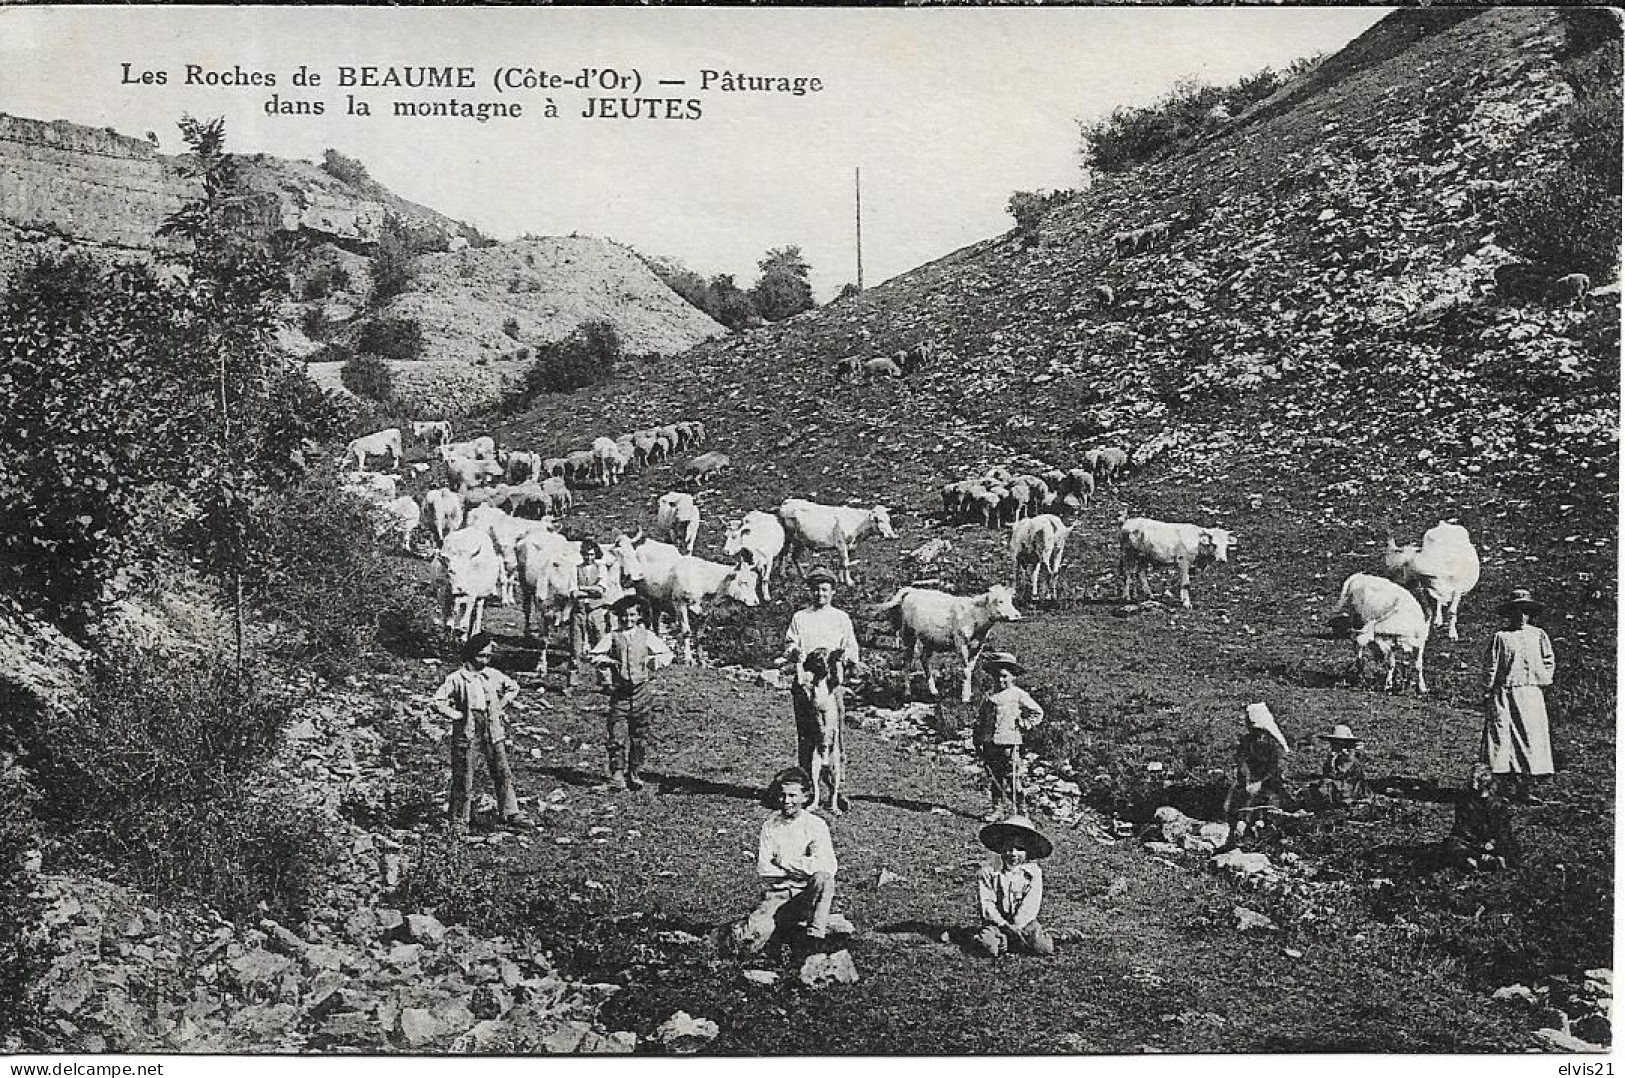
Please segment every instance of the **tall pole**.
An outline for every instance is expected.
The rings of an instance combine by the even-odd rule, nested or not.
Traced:
[[[855,167],[855,209],[856,231],[856,287],[861,293],[863,286],[862,238],[861,215],[861,167]]]

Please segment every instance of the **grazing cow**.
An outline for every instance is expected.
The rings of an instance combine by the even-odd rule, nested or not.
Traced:
[[[1023,580],[1028,580],[1027,596],[1035,601],[1045,597],[1043,583],[1047,582],[1048,599],[1058,599],[1056,582],[1060,571],[1066,542],[1071,529],[1064,525],[1060,518],[1052,514],[1043,514],[1017,523],[1013,526],[1010,547],[1013,566],[1015,594],[1020,598]],[[1030,578],[1026,575],[1030,567]]]
[[[875,358],[867,360],[862,363],[862,368],[869,381],[884,377],[903,378],[903,371],[894,361],[888,358]]]
[[[1079,508],[1086,508],[1095,491],[1095,478],[1092,471],[1082,468],[1072,468],[1066,473],[1065,482],[1060,489],[1063,500],[1068,496],[1075,498]]]
[[[928,691],[932,697],[940,696],[928,661],[932,651],[954,649],[963,671],[961,701],[970,703],[972,688],[972,669],[990,630],[996,622],[1021,620],[1012,588],[995,584],[980,596],[959,597],[937,590],[909,587],[900,588],[878,611],[888,614],[901,638],[906,673],[912,664],[916,642],[920,645],[920,666],[926,677]]]
[[[453,489],[463,492],[485,485],[486,481],[500,479],[504,473],[501,465],[497,461],[461,456],[457,456],[448,461],[445,466]]]
[[[541,472],[543,477],[564,477],[568,469],[568,461],[564,458],[554,457],[556,458],[546,458],[542,463]]]
[[[658,500],[656,527],[657,533],[663,535],[667,541],[678,545],[684,554],[692,555],[701,522],[700,510],[692,494],[672,492],[664,495]]]
[[[886,506],[877,505],[869,509],[823,505],[800,499],[786,499],[777,512],[785,530],[789,557],[800,575],[806,576],[799,557],[802,550],[834,550],[841,561],[840,577],[845,584],[852,585],[851,549],[859,540],[872,533],[877,533],[888,540],[896,538]]]
[[[724,547],[724,555],[745,561],[757,571],[760,584],[760,594],[763,601],[771,601],[770,582],[776,560],[783,551],[786,543],[786,535],[781,521],[773,514],[752,510],[740,521],[730,522]]]
[[[632,435],[632,458],[640,468],[648,467],[652,459],[651,455],[656,445],[656,440],[652,434],[640,432]]]
[[[707,428],[703,421],[687,421],[691,431],[692,437],[692,445],[697,446],[701,446],[706,443],[708,436]]]
[[[452,429],[450,421],[413,421],[412,426],[412,433],[415,439],[421,442],[433,441],[438,445],[444,445],[450,442],[452,438]]]
[[[843,813],[844,759],[841,712],[836,694],[842,692],[841,673],[844,666],[842,649],[815,648],[802,660],[801,667],[807,680],[808,696],[818,723],[817,735],[814,739],[810,771],[811,785],[809,808],[819,808],[824,792],[828,791],[828,813],[838,816]]]
[[[443,543],[448,535],[462,526],[464,518],[464,508],[463,501],[456,492],[446,488],[437,488],[423,494],[422,509],[429,522],[432,537],[437,544]]]
[[[594,439],[590,450],[593,460],[593,474],[604,487],[614,486],[619,480],[625,466],[614,440],[601,436]]]
[[[538,453],[518,451],[509,452],[505,451],[499,455],[499,463],[505,467],[507,482],[518,485],[541,480],[542,475],[543,459]]]
[[[836,363],[834,369],[834,379],[838,384],[852,381],[855,377],[860,365],[860,359],[854,355],[839,359]]]
[[[1447,634],[1452,641],[1458,639],[1457,618],[1460,601],[1479,583],[1481,562],[1465,527],[1441,521],[1425,533],[1420,546],[1413,544],[1401,548],[1390,538],[1384,568],[1403,586],[1419,586],[1432,602],[1431,623],[1435,627],[1447,624]]]
[[[650,452],[650,460],[667,461],[674,450],[674,446],[672,440],[657,430],[650,430],[647,435],[653,440],[653,447]]]
[[[579,450],[569,453],[566,459],[566,475],[572,486],[583,486],[596,476],[597,459],[591,450]]]
[[[684,466],[684,478],[691,490],[698,490],[701,482],[711,479],[716,473],[729,467],[731,462],[727,454],[711,451],[695,457]]]
[[[1000,486],[989,487],[979,484],[975,484],[969,494],[969,504],[981,514],[984,525],[990,528],[998,528],[1002,523],[1002,518],[1005,507],[1005,495],[1007,488]]]
[[[442,460],[449,462],[454,456],[484,460],[496,460],[496,449],[494,439],[489,436],[480,436],[473,439],[445,444],[440,447],[439,452]]]
[[[1402,586],[1385,578],[1363,573],[1354,573],[1345,580],[1333,620],[1334,629],[1358,628],[1355,638],[1355,677],[1362,676],[1367,649],[1372,648],[1386,661],[1385,690],[1393,688],[1398,654],[1401,649],[1414,653],[1413,665],[1418,694],[1427,694],[1423,670],[1423,655],[1429,632],[1429,619],[1414,596]]]
[[[1017,479],[1010,484],[1003,499],[1001,507],[1013,523],[1031,515],[1031,506],[1035,493],[1034,488],[1024,479]]]
[[[1014,480],[1013,474],[1009,469],[1002,466],[993,466],[986,471],[982,478],[988,485],[995,484],[1007,486]]]
[[[656,429],[656,434],[666,440],[674,451],[684,449],[688,444],[683,432],[679,430],[676,424],[666,424]]]
[[[349,493],[365,498],[379,505],[398,496],[398,482],[395,476],[371,472],[359,471],[343,475],[340,482],[340,488]]]
[[[1129,462],[1129,454],[1119,447],[1103,447],[1084,454],[1094,474],[1096,485],[1102,489],[1109,489],[1115,486],[1117,480],[1126,469]]]
[[[480,631],[485,602],[498,597],[503,569],[502,559],[495,549],[489,529],[465,527],[451,533],[443,542],[436,558],[434,575],[441,602],[441,621],[463,641]]]
[[[705,653],[699,635],[704,626],[709,604],[723,598],[750,607],[758,606],[758,578],[755,569],[743,564],[723,565],[682,553],[676,546],[652,540],[638,539],[629,542],[638,560],[636,572],[627,574],[634,577],[634,587],[651,605],[657,621],[661,612],[671,615],[683,649],[684,662],[693,666],[698,652],[699,663],[705,664]],[[616,550],[625,549],[618,539]]]
[[[1205,528],[1189,523],[1168,523],[1139,517],[1125,519],[1120,526],[1120,572],[1123,582],[1123,601],[1133,602],[1133,586],[1137,579],[1146,599],[1152,598],[1148,572],[1152,566],[1177,566],[1181,603],[1188,610],[1191,606],[1189,587],[1191,569],[1212,562],[1225,563],[1235,538],[1229,531],[1219,528]]]
[[[412,553],[411,540],[422,519],[422,512],[416,500],[408,495],[386,502],[380,506],[380,515],[376,528],[376,534],[381,539],[393,537],[400,550],[408,554]]]
[[[356,471],[365,471],[368,456],[390,456],[390,470],[397,470],[403,457],[401,431],[393,426],[353,440],[347,446],[343,460],[347,461],[353,458]]]
[[[686,421],[679,421],[673,425],[682,437],[686,446],[691,447],[696,447],[704,443],[704,427],[702,422]]]
[[[549,498],[551,505],[550,510],[554,516],[568,515],[574,511],[574,495],[564,480],[556,476],[548,476],[540,485],[541,492]]]

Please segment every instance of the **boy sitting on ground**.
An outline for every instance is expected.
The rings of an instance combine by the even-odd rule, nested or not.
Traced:
[[[761,953],[775,937],[808,954],[821,949],[827,935],[834,893],[837,862],[828,825],[822,818],[807,810],[811,778],[799,766],[780,771],[770,784],[765,801],[779,810],[765,820],[760,832],[757,868],[764,894],[756,909],[732,928],[733,950],[741,954]],[[805,923],[804,935],[797,931]]]
[[[1037,920],[1043,896],[1042,870],[1035,862],[1051,855],[1052,843],[1024,817],[1016,816],[982,827],[979,836],[983,844],[1001,856],[999,865],[983,867],[978,878],[978,909],[980,929],[970,942],[974,951],[994,958],[1009,951],[1044,956],[1053,955],[1056,941]]]

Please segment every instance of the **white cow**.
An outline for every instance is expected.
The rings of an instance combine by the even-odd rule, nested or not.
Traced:
[[[634,578],[633,587],[651,604],[657,623],[661,612],[669,614],[673,620],[685,663],[694,665],[697,651],[700,664],[705,662],[703,643],[698,637],[708,613],[707,604],[719,599],[732,600],[748,607],[760,605],[757,596],[758,579],[754,569],[745,564],[723,565],[685,554],[673,545],[651,540],[629,540],[623,545],[619,538],[615,549],[633,549],[638,562],[636,570],[627,573]]]
[[[762,600],[771,601],[770,582],[776,560],[783,551],[786,543],[785,530],[779,518],[769,513],[752,510],[740,521],[730,522],[724,547],[724,555],[745,560],[759,573]]]
[[[618,483],[625,469],[626,464],[614,439],[599,435],[592,443],[593,473],[604,486],[612,486]]]
[[[972,690],[972,669],[990,630],[996,622],[1021,620],[1022,616],[1015,607],[1013,589],[996,584],[979,596],[959,597],[937,590],[909,587],[900,588],[878,611],[888,614],[903,643],[905,673],[912,664],[916,641],[920,646],[920,666],[927,679],[927,690],[935,698],[939,693],[928,661],[932,651],[953,649],[957,653],[963,672],[961,702],[970,703]]]
[[[461,492],[482,486],[488,480],[500,479],[504,471],[497,461],[459,455],[446,460],[446,470],[454,489]]]
[[[431,532],[436,543],[442,543],[449,534],[463,526],[464,510],[462,498],[452,490],[443,487],[428,491],[423,495],[422,508],[429,521]]]
[[[469,511],[465,519],[465,528],[482,528],[488,531],[502,564],[498,603],[508,606],[516,602],[518,597],[518,583],[517,548],[520,540],[535,532],[552,530],[551,518],[534,520],[515,517],[492,505],[480,505]]]
[[[1177,566],[1181,601],[1184,608],[1191,608],[1189,585],[1191,568],[1213,562],[1225,563],[1237,537],[1223,528],[1205,528],[1191,523],[1167,523],[1146,518],[1126,518],[1120,526],[1120,573],[1123,583],[1122,597],[1125,602],[1133,601],[1133,584],[1137,581],[1146,598],[1152,598],[1148,572],[1152,566]]]
[[[1458,639],[1457,618],[1460,601],[1478,584],[1480,576],[1480,560],[1466,528],[1456,524],[1442,521],[1425,533],[1420,546],[1413,544],[1401,548],[1390,538],[1384,567],[1404,586],[1419,586],[1432,602],[1431,625],[1438,626],[1448,624],[1447,634],[1452,641]]]
[[[516,485],[532,482],[539,482],[542,477],[543,458],[538,453],[521,451],[504,451],[498,454],[498,463],[504,467],[507,482]]]
[[[413,437],[424,443],[433,440],[439,445],[445,445],[452,440],[452,430],[450,421],[413,421],[412,426]]]
[[[480,631],[485,602],[498,598],[503,566],[501,558],[494,546],[488,529],[465,527],[450,534],[444,541],[436,558],[434,575],[441,602],[442,622],[463,641]]]
[[[495,440],[490,436],[479,436],[473,439],[443,444],[438,451],[442,460],[449,464],[455,458],[460,457],[484,460],[495,460],[496,456]]]
[[[421,510],[416,500],[406,495],[380,505],[380,514],[376,527],[376,534],[381,539],[393,538],[400,550],[408,554],[412,553],[411,540],[422,519]]]
[[[531,636],[533,615],[540,625],[542,643],[539,671],[544,677],[548,671],[547,641],[552,631],[570,624],[575,611],[574,593],[577,585],[577,572],[583,561],[580,544],[551,531],[536,531],[524,536],[517,545],[517,563],[524,614],[524,633]],[[605,553],[600,578],[604,603],[612,603],[623,595],[621,564],[617,552]]]
[[[1344,581],[1334,619],[1334,627],[1341,618],[1359,629],[1355,637],[1355,672],[1357,679],[1363,672],[1367,648],[1374,648],[1386,662],[1385,690],[1393,687],[1399,650],[1414,652],[1413,664],[1418,694],[1427,694],[1423,670],[1423,655],[1429,632],[1429,620],[1414,595],[1397,583],[1372,574],[1354,573]]]
[[[390,456],[390,470],[397,470],[403,456],[401,430],[392,427],[355,439],[349,443],[346,449],[344,460],[354,459],[356,471],[365,471],[368,456]]]
[[[681,547],[684,554],[692,555],[701,523],[701,513],[693,495],[679,492],[670,492],[660,497],[657,508],[656,530],[669,541]]]
[[[841,562],[840,576],[844,584],[852,585],[851,546],[872,532],[888,539],[897,539],[886,507],[878,504],[870,509],[830,506],[799,499],[787,499],[777,511],[785,530],[789,560],[804,577],[806,571],[799,559],[801,550],[834,550]]]
[[[1042,585],[1047,583],[1048,599],[1057,599],[1057,579],[1061,568],[1066,542],[1071,530],[1054,514],[1044,514],[1018,521],[1013,525],[1010,546],[1016,595],[1021,595],[1024,574],[1029,573],[1027,595],[1034,600],[1044,598]]]

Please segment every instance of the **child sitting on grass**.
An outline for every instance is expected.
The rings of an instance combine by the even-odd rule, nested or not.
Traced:
[[[983,867],[978,878],[978,900],[979,930],[970,942],[972,950],[993,958],[1010,951],[1048,957],[1055,952],[1055,940],[1038,920],[1043,894],[1042,870],[1035,862],[1053,853],[1052,843],[1023,816],[1013,816],[1006,820],[984,826],[979,835],[982,844],[1000,855],[999,865]]]

